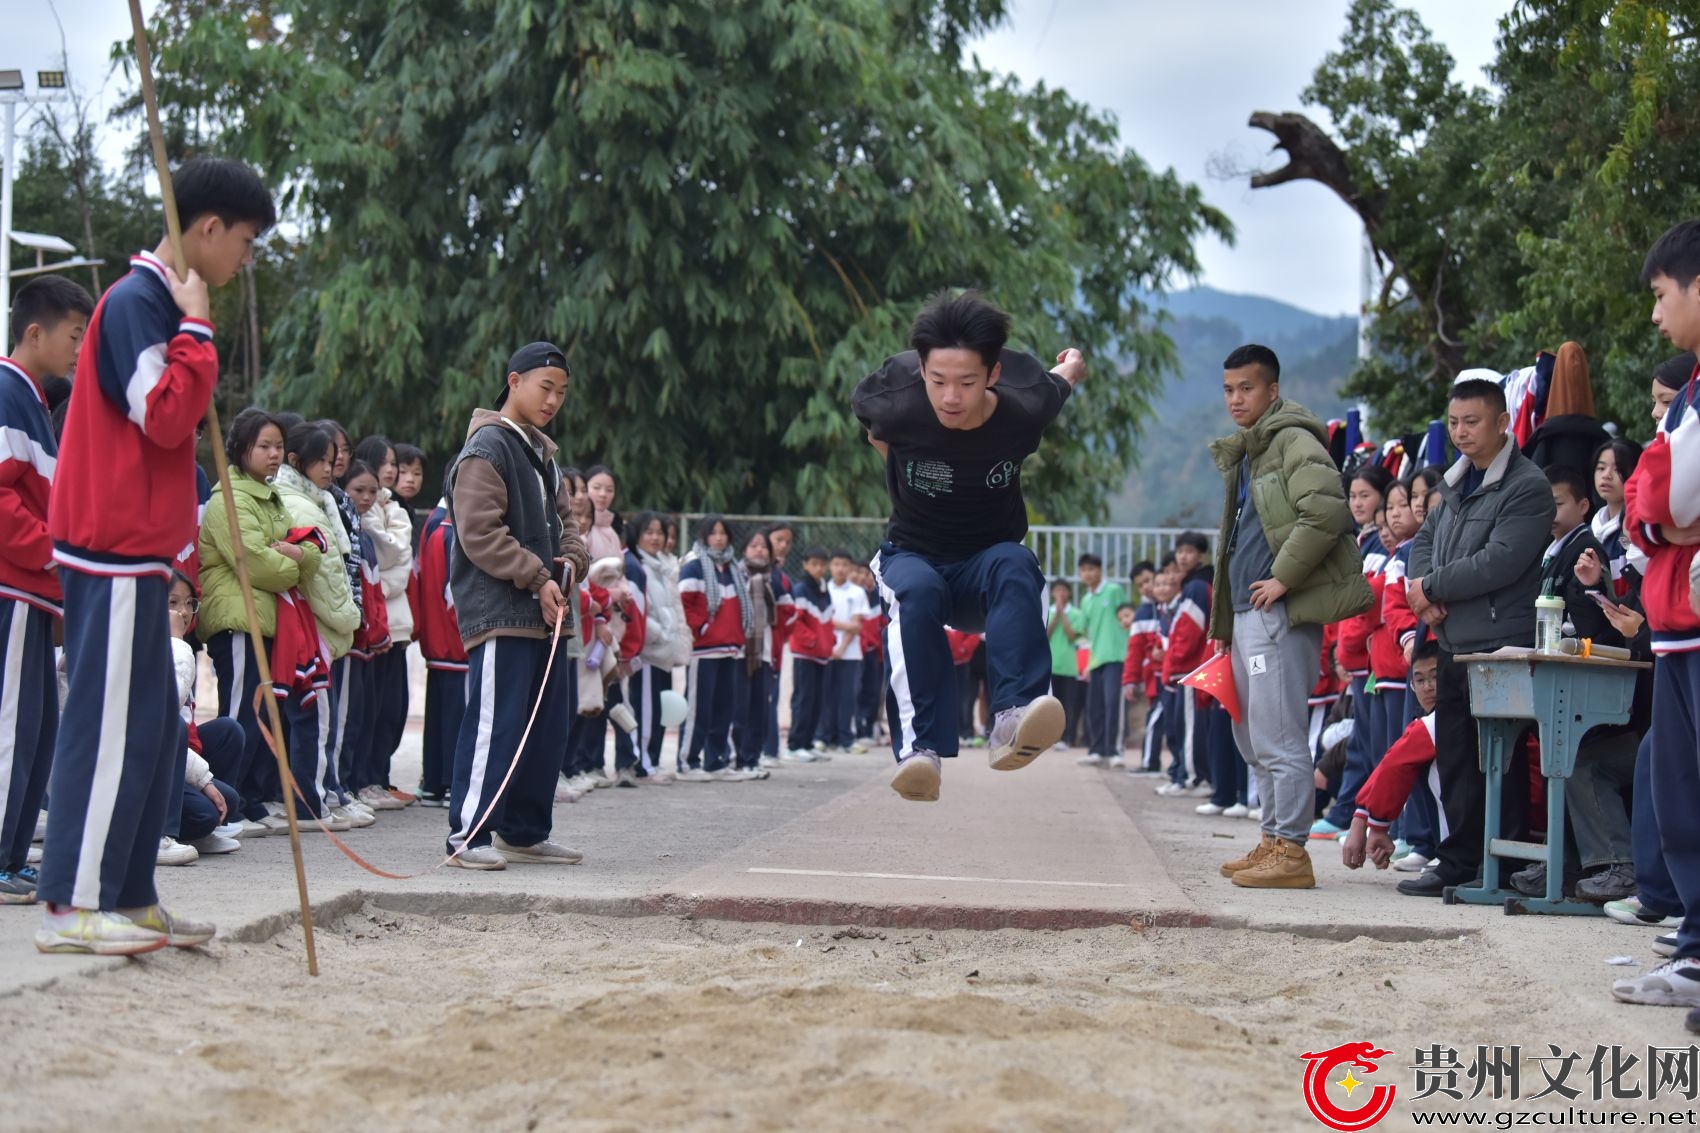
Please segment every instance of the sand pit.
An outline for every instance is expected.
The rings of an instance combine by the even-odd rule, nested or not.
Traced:
[[[1537,965],[1487,936],[1408,943],[1330,941],[1247,931],[1118,928],[1070,932],[929,932],[746,925],[658,918],[591,918],[550,913],[413,915],[368,904],[320,929],[321,979],[305,976],[295,934],[251,944],[217,942],[202,955],[165,952],[86,978],[69,978],[0,1002],[0,1035],[13,1060],[0,1108],[0,1124],[13,1131],[120,1128],[126,1133],[189,1129],[331,1130],[917,1130],[1320,1129],[1301,1103],[1302,1052],[1364,1038],[1404,1054],[1418,1044],[1538,1043],[1591,1051],[1596,1042],[1683,1043],[1680,1012],[1614,1006],[1603,993],[1612,970],[1593,957],[1545,958]]]

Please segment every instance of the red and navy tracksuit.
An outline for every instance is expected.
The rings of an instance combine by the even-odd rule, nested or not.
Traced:
[[[860,633],[860,643],[863,653],[861,676],[857,692],[854,731],[857,738],[868,740],[873,738],[879,713],[880,702],[884,688],[884,659],[882,641],[886,618],[880,610],[877,594],[870,591],[870,613],[864,617]]]
[[[0,356],[0,871],[14,872],[24,867],[51,767],[59,720],[58,688],[54,667],[54,622],[61,614],[61,588],[53,566],[53,550],[47,527],[48,505],[57,451],[45,398],[36,379],[14,361]]]
[[[424,524],[409,583],[408,596],[414,624],[414,641],[419,645],[426,668],[426,678],[420,790],[426,796],[446,796],[450,786],[455,744],[466,710],[468,661],[455,613],[449,581],[449,566],[455,531],[446,507],[440,503],[431,513]]]
[[[1135,687],[1147,698],[1148,706],[1141,769],[1151,771],[1160,770],[1160,749],[1164,726],[1156,669],[1152,660],[1153,653],[1161,649],[1164,633],[1156,604],[1151,598],[1144,598],[1136,609],[1130,631],[1122,673],[1122,687]]]
[[[787,742],[791,750],[809,751],[816,740],[828,667],[836,642],[830,597],[823,582],[816,580],[805,572],[792,581],[793,611],[787,641],[793,657],[792,678],[791,724]]]
[[[1700,406],[1695,404],[1699,367],[1686,387],[1672,402],[1625,487],[1625,533],[1648,557],[1640,594],[1650,628],[1655,661],[1652,723],[1648,738],[1650,789],[1665,863],[1684,910],[1675,959],[1700,959],[1700,825],[1693,820],[1700,808],[1700,666],[1700,620],[1690,606],[1690,569],[1697,547],[1671,544],[1660,528],[1688,526],[1700,520]]]
[[[168,608],[172,562],[195,537],[197,512],[196,433],[217,381],[217,360],[210,323],[183,317],[171,295],[162,263],[145,252],[131,259],[131,271],[102,296],[83,340],[55,475],[48,524],[63,589],[68,688],[49,787],[54,815],[44,848],[39,897],[53,905],[106,910],[154,905],[157,898],[152,876],[172,785],[182,771],[177,693]]]
[[[778,718],[779,694],[784,656],[787,647],[790,630],[795,614],[792,581],[776,561],[773,566],[770,576],[776,603],[776,619],[773,655],[769,685],[766,725],[762,747],[762,754],[769,758],[778,756],[780,737]]]
[[[1194,572],[1183,585],[1171,617],[1167,648],[1162,663],[1161,682],[1169,694],[1171,746],[1180,754],[1171,771],[1171,779],[1184,785],[1208,782],[1211,778],[1209,717],[1205,708],[1201,707],[1199,693],[1178,683],[1210,658],[1212,649],[1207,634],[1207,624],[1211,602],[1211,586]]]
[[[1325,817],[1329,823],[1342,829],[1348,827],[1354,812],[1357,791],[1373,769],[1382,752],[1375,749],[1380,737],[1373,724],[1366,723],[1373,709],[1366,688],[1370,672],[1369,635],[1380,613],[1372,608],[1342,621],[1336,648],[1337,660],[1350,676],[1353,707],[1358,722],[1347,742],[1347,760],[1337,795]],[[1364,571],[1372,585],[1385,566],[1387,555],[1377,534],[1366,527],[1359,541]]]
[[[376,659],[387,656],[391,640],[386,603],[379,574],[376,545],[371,536],[362,529],[356,533],[361,579],[361,622],[345,660],[346,683],[340,691],[336,725],[339,781],[343,790],[353,796],[369,786],[382,786],[387,780],[388,752],[379,757],[378,735],[383,672]]]
[[[716,569],[721,601],[712,616],[707,607],[704,570],[716,568],[699,557],[686,562],[680,570],[680,593],[686,619],[693,633],[693,648],[689,674],[689,708],[681,735],[681,754],[690,767],[712,772],[727,767],[731,761],[730,733],[740,669],[744,664],[745,643],[741,606],[734,587],[733,563]]]

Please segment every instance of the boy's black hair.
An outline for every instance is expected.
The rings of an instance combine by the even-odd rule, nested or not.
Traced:
[[[1130,612],[1137,612],[1135,606],[1130,603],[1123,602],[1117,606],[1116,611],[1119,615],[1120,611],[1126,610]]]
[[[1657,239],[1647,253],[1642,270],[1642,282],[1649,285],[1656,276],[1663,275],[1669,278],[1680,288],[1686,289],[1700,272],[1700,220],[1687,220],[1672,226]]]
[[[1496,415],[1507,412],[1507,404],[1504,389],[1500,384],[1486,379],[1468,379],[1454,384],[1449,394],[1449,401],[1483,400]]]
[[[1591,467],[1597,467],[1600,457],[1609,450],[1613,455],[1619,477],[1622,481],[1627,482],[1635,469],[1643,452],[1642,446],[1629,438],[1615,437],[1597,446],[1591,461]]]
[[[1054,589],[1059,586],[1069,588],[1072,593],[1072,583],[1067,579],[1060,577],[1056,577],[1049,580],[1048,589]]]
[[[373,435],[362,439],[352,450],[351,460],[359,460],[375,470],[381,466],[385,457],[394,453],[395,447],[387,438],[380,435]]]
[[[1184,546],[1190,546],[1206,556],[1209,552],[1209,544],[1207,536],[1200,532],[1194,531],[1186,531],[1175,538],[1175,545],[1177,549]]]
[[[855,560],[853,556],[847,549],[841,548],[835,548],[831,554],[831,559],[836,560],[841,558],[848,560],[854,564]]]
[[[1163,555],[1160,561],[1159,572],[1166,571],[1176,563],[1176,556],[1174,551],[1170,550]]]
[[[1555,464],[1544,470],[1549,484],[1555,487],[1563,487],[1569,491],[1573,499],[1587,503],[1591,511],[1593,499],[1591,478],[1585,473],[1575,467]]]
[[[665,536],[666,522],[662,515],[652,510],[646,510],[639,513],[626,527],[626,546],[636,554],[639,543],[643,534],[652,523],[660,523]]]
[[[959,294],[943,291],[936,293],[916,317],[910,332],[910,345],[924,362],[933,349],[965,348],[976,352],[989,369],[997,364],[1010,335],[1011,320],[1009,315],[983,297],[978,291],[970,289]]]
[[[335,459],[335,439],[330,431],[315,423],[302,423],[288,430],[285,439],[285,458],[294,457],[296,470],[304,472],[307,467],[321,459]]]
[[[1090,552],[1085,552],[1080,554],[1077,560],[1077,568],[1087,566],[1095,566],[1101,568],[1103,565],[1101,557],[1094,553]]]
[[[1667,388],[1679,391],[1683,389],[1692,377],[1698,360],[1694,352],[1688,351],[1665,360],[1656,366],[1653,372],[1653,378],[1659,384]]]
[[[1440,645],[1437,639],[1430,637],[1418,643],[1414,649],[1411,662],[1413,667],[1419,662],[1431,659],[1438,660],[1440,653]]]
[[[292,411],[280,411],[273,414],[274,418],[287,435],[289,431],[306,422],[305,416]]]
[[[216,216],[228,227],[245,221],[252,223],[263,233],[274,226],[277,220],[276,208],[270,193],[255,171],[240,161],[203,157],[186,161],[172,173],[172,186],[181,228],[187,230],[200,217],[210,214]]]
[[[1129,574],[1130,581],[1137,578],[1142,573],[1148,572],[1155,573],[1157,568],[1150,560],[1142,560],[1135,563],[1132,567]]]
[[[1227,356],[1222,365],[1224,372],[1250,367],[1258,367],[1269,382],[1278,382],[1280,378],[1280,364],[1277,356],[1273,350],[1260,344],[1251,343],[1237,347]]]
[[[239,412],[229,427],[225,442],[225,450],[228,461],[236,470],[244,469],[246,456],[266,426],[276,426],[281,436],[287,436],[287,430],[277,418],[259,407],[248,407]]]
[[[10,342],[13,347],[19,345],[30,325],[40,325],[46,331],[52,331],[64,319],[74,313],[91,316],[95,305],[94,300],[86,290],[74,281],[58,275],[46,274],[31,280],[18,289],[12,300],[10,323]]]
[[[808,548],[802,556],[804,562],[815,560],[828,561],[831,557],[829,552],[823,547],[816,545]]]
[[[425,465],[426,459],[424,452],[415,445],[407,443],[397,443],[393,447],[398,468],[407,465],[414,464]]]

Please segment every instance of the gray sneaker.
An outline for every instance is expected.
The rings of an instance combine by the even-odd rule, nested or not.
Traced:
[[[546,840],[527,846],[516,846],[505,841],[500,835],[493,835],[491,848],[507,862],[558,865],[571,865],[580,863],[583,859],[582,852]]]
[[[1065,728],[1066,718],[1063,707],[1057,698],[1045,694],[1026,705],[1010,708],[998,713],[991,730],[988,746],[988,756],[992,769],[1002,771],[1022,769],[1060,739]]]
[[[941,782],[940,758],[936,753],[926,750],[917,750],[899,762],[897,771],[890,783],[893,790],[909,801],[937,801]]]
[[[1604,902],[1622,899],[1637,893],[1633,864],[1628,863],[1618,863],[1599,873],[1581,880],[1576,885],[1576,896],[1585,900]]]
[[[36,902],[36,885],[31,881],[21,877],[12,872],[0,871],[0,905],[32,904]]]
[[[1625,1003],[1660,1006],[1700,1007],[1700,959],[1684,958],[1670,960],[1640,976],[1615,982],[1611,991],[1615,998]]]
[[[463,869],[483,871],[493,871],[506,869],[508,858],[490,846],[479,846],[465,850],[450,859],[449,864]]]

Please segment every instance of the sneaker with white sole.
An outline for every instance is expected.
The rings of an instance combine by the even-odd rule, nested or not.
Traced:
[[[598,770],[586,774],[586,780],[593,789],[605,789],[610,788],[614,785],[614,781]]]
[[[638,778],[635,767],[627,767],[617,770],[615,778],[615,787],[634,789],[638,786]]]
[[[1249,808],[1243,804],[1236,803],[1225,808],[1221,813],[1223,817],[1234,818],[1244,818],[1248,816],[1249,812]]]
[[[197,922],[172,913],[159,903],[143,908],[117,910],[136,926],[162,934],[168,946],[180,948],[196,947],[211,941],[216,934],[216,928],[211,922]]]
[[[1112,769],[1122,770],[1126,768],[1126,761],[1124,757],[1119,755],[1112,757],[1109,761],[1108,766]]]
[[[1187,790],[1185,786],[1171,780],[1154,788],[1154,793],[1159,796],[1168,797],[1184,796]]]
[[[207,855],[228,854],[241,849],[241,841],[214,832],[200,839],[193,840],[189,844],[200,854]]]
[[[713,774],[698,768],[686,767],[677,774],[676,778],[677,782],[696,783],[714,782],[715,778]]]
[[[917,750],[900,761],[890,784],[893,790],[905,799],[911,801],[938,801],[941,776],[940,757],[935,753],[925,750]]]
[[[450,858],[448,864],[463,869],[479,871],[496,871],[505,869],[509,859],[489,845],[469,848]]]
[[[1667,958],[1674,955],[1679,944],[1677,932],[1670,932],[1656,937],[1650,947],[1655,954]]]
[[[1674,918],[1650,912],[1644,909],[1637,895],[1620,900],[1608,901],[1602,907],[1607,917],[1619,923],[1635,926],[1660,927],[1670,923]]]
[[[1657,1006],[1700,1007],[1700,958],[1671,959],[1638,977],[1615,981],[1612,990],[1613,996],[1621,1002]]]
[[[1261,822],[1263,815],[1263,810],[1261,806],[1249,808],[1246,817],[1248,820]]]
[[[497,833],[492,839],[491,848],[509,863],[521,863],[559,865],[579,864],[583,859],[583,853],[548,840],[544,840],[529,846],[515,846],[506,841]]]
[[[1012,707],[997,713],[988,740],[988,759],[993,770],[1010,771],[1024,768],[1061,737],[1066,724],[1065,712],[1060,702],[1054,696],[1044,695],[1023,706]]]
[[[42,925],[34,934],[34,945],[39,952],[55,954],[135,955],[157,951],[168,946],[165,933],[140,926],[119,913],[74,909],[56,913],[50,909],[44,915]]]
[[[811,750],[797,749],[788,749],[780,754],[779,759],[780,763],[813,763],[817,761],[817,754]]]
[[[661,769],[657,769],[638,779],[641,785],[673,785],[676,781],[676,776],[671,772]]]
[[[408,804],[402,801],[380,786],[372,785],[361,790],[356,796],[359,801],[374,811],[387,810],[404,810]]]
[[[375,816],[369,812],[347,806],[335,806],[330,809],[329,813],[330,817],[347,823],[349,828],[363,828],[373,825],[376,821]]]
[[[869,743],[859,740],[854,740],[846,749],[847,753],[855,755],[866,754],[870,749]]]
[[[156,866],[186,866],[198,860],[199,852],[192,846],[183,844],[169,836],[164,836],[160,838],[156,858]]]
[[[342,807],[356,817],[369,817],[375,821],[377,816],[377,810],[355,798],[351,798],[342,803]]]
[[[1218,816],[1223,814],[1227,808],[1208,802],[1195,806],[1195,813],[1205,816]]]
[[[304,812],[298,812],[297,820],[299,829],[309,832],[329,831],[335,833],[346,832],[354,827],[346,811],[340,815],[335,812],[342,808],[326,809],[319,818],[315,819]]]
[[[557,804],[568,803],[576,803],[583,797],[580,793],[564,782],[557,786],[554,800]]]
[[[781,766],[779,758],[775,755],[764,755],[760,759],[760,766],[764,768],[771,769]]]
[[[446,809],[449,804],[448,792],[432,792],[421,789],[417,796],[417,802],[421,807]]]
[[[1108,762],[1102,755],[1095,753],[1089,753],[1076,759],[1076,764],[1084,766],[1103,766]]]
[[[720,782],[742,782],[749,781],[753,778],[748,772],[734,767],[727,766],[708,773],[712,780]]]
[[[1430,859],[1424,854],[1414,851],[1393,861],[1392,868],[1397,871],[1411,873],[1421,873],[1428,868]]]
[[[37,887],[35,883],[12,872],[0,871],[0,905],[35,904]]]
[[[1186,792],[1190,797],[1208,797],[1216,792],[1213,785],[1207,782],[1200,782],[1188,788]]]
[[[267,835],[288,835],[288,823],[285,817],[268,814],[267,816],[256,823],[267,831]],[[301,816],[301,820],[305,822],[305,816]]]

